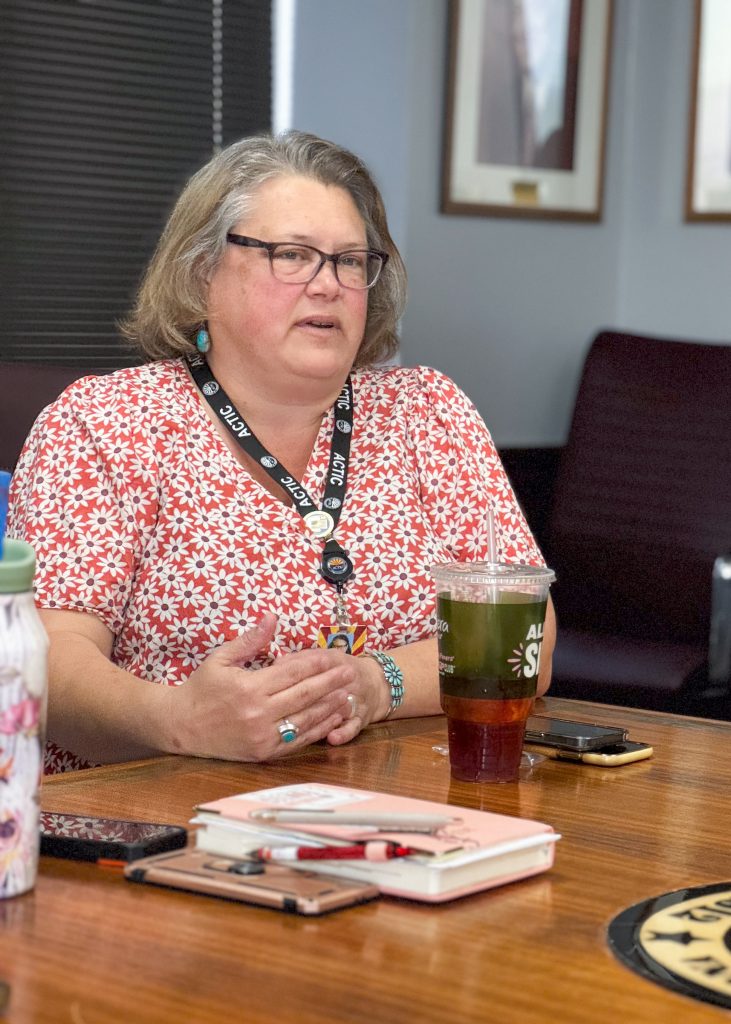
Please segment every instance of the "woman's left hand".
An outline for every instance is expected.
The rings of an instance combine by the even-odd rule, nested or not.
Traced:
[[[370,657],[342,654],[354,665],[356,672],[355,680],[349,687],[349,701],[353,710],[350,718],[327,735],[327,742],[333,745],[342,745],[355,738],[362,729],[371,723],[386,717],[390,704],[390,694],[381,667],[377,661]]]

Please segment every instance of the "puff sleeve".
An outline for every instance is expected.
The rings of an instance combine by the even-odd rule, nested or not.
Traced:
[[[12,480],[9,528],[12,535],[31,544],[37,553],[36,602],[40,608],[92,612],[115,634],[120,631],[135,572],[155,520],[158,495],[154,457],[144,436],[144,426],[126,411],[124,398],[107,379],[90,377],[73,383],[56,402],[45,409],[38,418],[25,444]]]

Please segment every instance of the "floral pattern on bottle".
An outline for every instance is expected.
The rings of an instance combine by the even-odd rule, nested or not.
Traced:
[[[37,869],[39,846],[40,786],[42,773],[46,702],[46,655],[48,641],[36,611],[31,593],[0,594],[0,898],[18,895],[33,887]]]

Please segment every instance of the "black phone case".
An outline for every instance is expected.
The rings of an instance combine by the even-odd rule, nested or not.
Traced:
[[[54,835],[41,831],[40,854],[62,858],[94,862],[102,859],[129,862],[152,855],[182,848],[187,844],[187,830],[177,826],[169,826],[169,832],[134,843],[111,840],[106,841]]]
[[[598,728],[604,730],[603,735],[563,735],[558,732],[543,731],[535,720],[535,727],[531,727],[533,721],[530,717],[526,725],[525,742],[554,747],[564,750],[582,753],[597,750],[603,747],[621,742],[626,739],[626,730],[622,727],[602,726],[597,723],[581,723],[559,719],[552,719],[557,724],[565,723],[579,727],[585,725],[589,728]]]

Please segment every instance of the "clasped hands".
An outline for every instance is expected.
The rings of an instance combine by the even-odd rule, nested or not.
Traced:
[[[254,670],[245,668],[273,641],[278,617],[267,612],[256,626],[216,649],[170,696],[170,752],[240,761],[265,761],[278,758],[323,739],[335,746],[352,740],[364,726],[386,714],[390,701],[381,668],[374,660],[319,648],[281,655],[265,668]],[[294,732],[294,739],[286,742],[283,733],[288,737]]]

